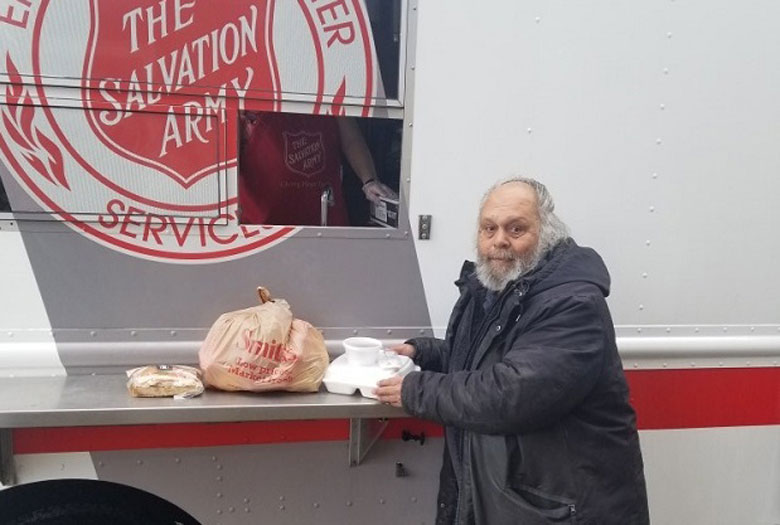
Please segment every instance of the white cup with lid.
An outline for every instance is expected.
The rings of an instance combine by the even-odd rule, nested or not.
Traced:
[[[377,364],[379,357],[383,350],[383,346],[381,341],[377,339],[366,337],[349,337],[342,342],[349,365],[362,366],[372,366]]]

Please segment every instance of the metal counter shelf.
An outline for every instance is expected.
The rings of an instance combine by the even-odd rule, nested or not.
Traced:
[[[61,377],[0,378],[0,481],[5,485],[13,484],[15,478],[12,454],[12,428],[133,425],[142,424],[209,423],[251,421],[340,419],[350,419],[349,464],[356,467],[387,426],[387,418],[409,417],[401,410],[357,395],[351,396],[327,393],[323,387],[316,393],[296,393],[276,392],[260,393],[226,392],[207,390],[201,395],[190,399],[152,398],[134,398],[127,392],[125,375],[76,375]]]

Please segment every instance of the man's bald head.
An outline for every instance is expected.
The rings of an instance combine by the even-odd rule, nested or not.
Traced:
[[[542,183],[532,178],[515,177],[509,179],[503,180],[490,187],[485,193],[482,198],[480,206],[480,214],[485,204],[485,203],[492,194],[499,190],[504,191],[513,189],[522,191],[529,189],[533,192],[539,212],[540,218],[543,212],[553,213],[554,209],[554,204],[552,198],[547,189]]]

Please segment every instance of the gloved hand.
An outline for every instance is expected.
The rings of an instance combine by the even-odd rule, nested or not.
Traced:
[[[397,196],[389,187],[375,179],[372,179],[361,186],[367,200],[375,203],[379,203],[380,197],[384,197],[393,199],[397,199]]]

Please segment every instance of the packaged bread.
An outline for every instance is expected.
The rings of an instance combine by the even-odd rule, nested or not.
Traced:
[[[128,378],[127,387],[130,394],[135,397],[164,397],[187,398],[194,397],[202,393],[204,388],[200,378],[200,372],[197,368],[181,365],[149,365],[126,371]]]

